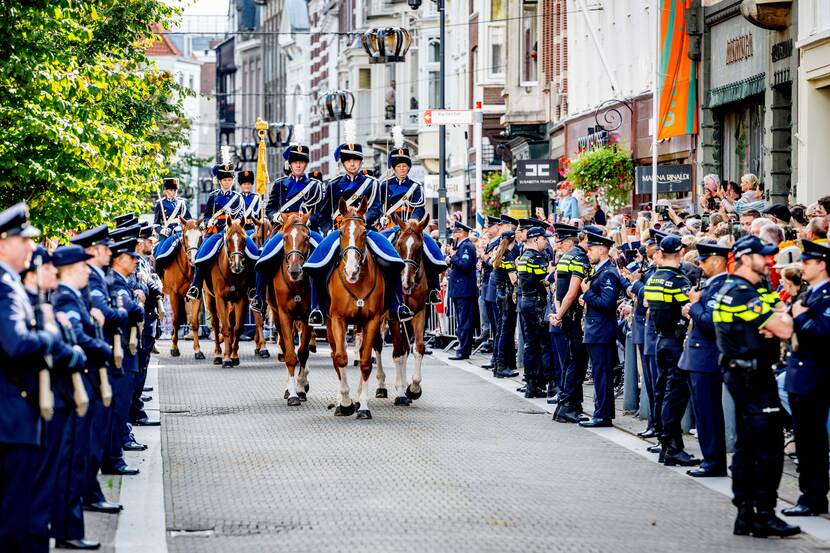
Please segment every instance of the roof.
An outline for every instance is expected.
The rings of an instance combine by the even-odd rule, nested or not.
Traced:
[[[161,40],[155,40],[152,45],[147,51],[147,56],[150,57],[173,56],[179,57],[183,55],[181,51],[171,40],[169,36],[165,34],[161,34],[165,30],[157,23],[150,23],[150,30]]]

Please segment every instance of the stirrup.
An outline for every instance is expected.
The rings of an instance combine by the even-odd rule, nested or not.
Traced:
[[[439,294],[437,290],[430,290],[429,292],[428,299],[428,303],[434,305],[440,304],[442,301]]]
[[[198,300],[200,297],[200,293],[199,289],[195,286],[191,286],[186,295],[186,298],[192,300]]]
[[[414,316],[414,314],[408,306],[404,305],[399,305],[397,311],[396,315],[396,319],[402,322],[411,320]]]
[[[250,303],[250,309],[260,314],[263,314],[264,308],[263,302],[261,299],[254,297]]]
[[[249,288],[247,292],[247,296],[249,300],[249,301],[253,302],[256,298],[256,289],[254,288]]]
[[[325,325],[325,319],[323,314],[320,309],[313,309],[309,315],[308,324],[313,327],[319,327]]]

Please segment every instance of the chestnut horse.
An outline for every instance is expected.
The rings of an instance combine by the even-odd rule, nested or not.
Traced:
[[[255,323],[255,333],[254,340],[256,345],[254,353],[258,358],[270,358],[270,352],[266,349],[265,342],[264,326],[267,318],[267,313],[261,314],[253,310],[251,310]],[[251,219],[250,221],[256,227],[251,237],[257,247],[261,249],[266,240],[270,237],[273,232],[273,226],[269,220]]]
[[[357,419],[372,419],[368,405],[368,382],[372,369],[372,351],[375,340],[379,334],[382,318],[385,312],[384,305],[385,282],[382,270],[368,250],[368,239],[365,216],[368,200],[364,197],[357,209],[348,206],[342,197],[337,207],[341,217],[339,224],[340,257],[328,281],[327,287],[330,299],[327,328],[327,338],[332,350],[332,360],[340,381],[339,399],[335,412],[335,416],[349,416],[357,410]],[[360,349],[359,367],[361,372],[361,379],[358,385],[358,400],[355,404],[350,398],[346,370],[348,359],[346,344],[346,328],[349,323],[362,328],[363,338]]]
[[[239,365],[239,340],[244,324],[244,316],[248,300],[247,291],[253,284],[252,271],[246,262],[246,255],[245,251],[247,236],[239,220],[229,220],[223,232],[224,236],[218,255],[210,270],[209,278],[206,282],[207,291],[206,300],[209,310],[213,307],[217,317],[211,311],[212,322],[218,318],[219,325],[224,343],[223,367],[228,368]],[[222,352],[217,341],[214,362]],[[213,324],[215,332],[217,326]]]
[[[424,340],[428,286],[423,255],[424,244],[423,233],[430,221],[430,215],[426,214],[421,220],[411,220],[404,222],[397,214],[393,214],[392,219],[400,228],[394,247],[404,262],[404,268],[401,274],[403,300],[415,315],[410,322],[390,321],[389,325],[392,337],[393,349],[393,359],[396,369],[396,377],[395,384],[397,395],[394,402],[395,406],[408,406],[412,401],[421,397],[421,366],[426,349]],[[410,337],[414,338],[415,345],[414,358],[414,371],[411,382],[407,385],[406,366],[411,349]],[[386,397],[385,376],[378,362],[378,388],[375,397]],[[382,340],[377,338],[375,345],[379,360]]]
[[[308,373],[307,366],[312,329],[307,323],[308,317],[311,310],[311,291],[309,279],[303,273],[303,264],[311,253],[310,232],[307,225],[310,213],[289,215],[282,226],[283,242],[282,259],[279,268],[273,277],[272,286],[267,289],[267,300],[275,316],[280,338],[280,344],[288,374],[287,386],[284,397],[290,406],[298,406],[307,399],[308,383],[307,377]],[[297,326],[299,326],[299,348],[295,350],[294,342]],[[300,366],[299,375],[295,374],[298,362]]]
[[[178,346],[178,328],[187,320],[190,324],[192,335],[194,353],[197,360],[206,359],[200,349],[199,334],[201,307],[201,300],[185,302],[184,299],[193,277],[195,257],[202,240],[202,232],[198,229],[203,219],[195,220],[188,220],[178,217],[182,228],[180,243],[175,258],[165,266],[163,277],[163,291],[167,294],[172,312],[172,341],[170,353],[174,358],[181,355]],[[186,313],[189,306],[190,313]]]

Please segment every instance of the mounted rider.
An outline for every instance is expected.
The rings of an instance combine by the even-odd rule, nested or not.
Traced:
[[[223,243],[224,233],[228,220],[240,219],[244,213],[245,203],[242,195],[233,190],[234,178],[233,166],[229,161],[229,153],[226,149],[223,153],[224,162],[213,166],[212,170],[215,180],[219,182],[219,187],[211,192],[202,215],[203,221],[199,228],[207,229],[208,235],[202,243],[196,255],[193,282],[186,295],[187,299],[199,299],[204,280]],[[245,250],[247,257],[254,262],[258,257],[258,250],[252,239],[248,236]]]
[[[237,181],[240,187],[240,194],[244,203],[244,208],[242,216],[243,220],[243,225],[247,233],[251,235],[256,228],[254,221],[261,219],[263,203],[261,198],[253,189],[255,176],[254,171],[244,170],[237,172]]]
[[[297,143],[291,145],[284,150],[283,155],[289,166],[289,175],[278,179],[273,183],[266,207],[266,216],[277,227],[292,214],[313,212],[308,221],[311,246],[316,247],[323,239],[322,235],[314,229],[318,228],[318,214],[317,209],[322,203],[324,196],[324,185],[321,174],[316,171],[309,174],[305,172],[310,159],[308,146]],[[277,232],[263,245],[260,257],[256,265],[256,292],[250,308],[261,313],[264,308],[266,287],[273,277],[278,265],[277,261],[283,247],[283,233]],[[311,289],[311,312],[308,322],[313,326],[322,325],[324,319],[317,302],[316,291],[312,282]]]
[[[337,147],[334,153],[334,159],[342,163],[345,173],[329,181],[318,215],[318,226],[323,231],[330,231],[305,263],[303,267],[317,279],[318,292],[325,292],[327,279],[330,271],[336,262],[335,253],[339,248],[340,230],[331,230],[339,220],[338,206],[341,197],[349,207],[357,207],[363,198],[367,198],[368,206],[365,216],[367,229],[367,244],[376,261],[383,267],[387,282],[396,282],[394,292],[387,291],[386,305],[390,307],[390,318],[403,321],[411,319],[414,313],[402,302],[400,274],[403,267],[403,261],[387,238],[378,232],[369,229],[376,225],[383,213],[381,203],[379,182],[366,171],[361,171],[363,156],[362,145],[354,142],[354,123],[350,119],[346,124],[345,134],[347,141]],[[318,311],[321,316],[309,324],[316,325],[324,323],[322,312]]]
[[[186,200],[177,197],[178,179],[174,178],[164,178],[163,183],[163,195],[156,203],[154,209],[154,226],[159,229],[159,241],[154,248],[153,254],[158,268],[162,268],[166,262],[172,259],[180,242],[181,236],[179,218],[192,219]]]
[[[409,150],[403,146],[403,136],[400,132],[400,128],[396,127],[394,131],[396,144],[388,156],[388,167],[393,169],[395,175],[380,184],[380,193],[383,213],[379,221],[384,236],[394,243],[400,230],[393,222],[392,215],[397,214],[403,222],[409,219],[422,219],[425,213],[425,198],[422,184],[409,178],[412,162]],[[440,274],[447,269],[440,246],[424,231],[424,260],[429,291],[428,302],[435,304],[442,302],[438,292],[440,288]]]

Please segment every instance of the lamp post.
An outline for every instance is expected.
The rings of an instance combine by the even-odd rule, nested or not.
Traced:
[[[446,133],[445,125],[439,125],[439,158],[438,219],[439,235],[442,242],[447,241],[447,199],[446,176]],[[439,14],[440,29],[439,36],[439,109],[445,109],[445,41],[446,37],[445,26],[445,0],[436,0]]]

